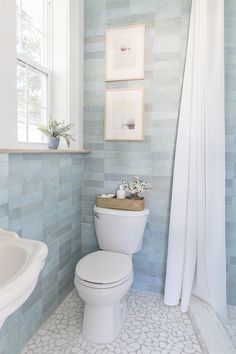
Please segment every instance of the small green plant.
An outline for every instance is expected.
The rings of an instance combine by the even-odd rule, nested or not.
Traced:
[[[42,133],[46,135],[49,139],[54,138],[60,138],[60,137],[64,138],[66,142],[68,147],[70,147],[71,140],[75,141],[75,139],[69,134],[69,130],[74,126],[71,124],[65,124],[65,122],[64,121],[60,122],[56,120],[55,120],[50,117],[50,118],[47,125],[39,125],[38,128]]]

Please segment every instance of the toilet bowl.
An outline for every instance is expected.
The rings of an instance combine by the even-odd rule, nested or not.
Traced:
[[[118,253],[103,251],[97,251],[86,256],[81,259],[76,266],[75,279],[75,285],[78,293],[85,303],[82,331],[83,338],[96,343],[108,343],[113,341],[120,331],[125,315],[126,306],[124,297],[131,286],[133,279],[133,270],[131,258],[127,255]]]
[[[84,300],[85,304],[82,329],[82,335],[86,340],[97,343],[108,343],[113,341],[119,333],[125,316],[126,305],[125,304],[125,296],[132,284],[133,276],[132,255],[142,249],[143,237],[149,211],[148,209],[141,211],[129,211],[100,208],[94,206],[94,222],[98,243],[101,250],[87,255],[80,260],[76,267],[74,283],[80,297]]]

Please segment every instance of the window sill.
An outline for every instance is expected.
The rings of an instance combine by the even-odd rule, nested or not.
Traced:
[[[45,154],[43,153],[50,154],[88,154],[92,151],[88,150],[80,149],[29,149],[13,148],[11,149],[0,149],[0,154]]]

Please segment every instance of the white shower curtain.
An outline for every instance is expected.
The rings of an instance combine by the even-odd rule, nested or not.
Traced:
[[[226,313],[226,267],[225,244],[225,139],[224,116],[224,0],[193,0],[192,6],[185,71],[180,112],[176,147],[170,219],[167,270],[164,302],[169,305],[177,305],[181,299],[181,308],[183,312],[187,311],[191,294],[193,293],[210,303],[222,320]]]

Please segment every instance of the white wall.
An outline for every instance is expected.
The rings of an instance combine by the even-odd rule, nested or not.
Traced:
[[[52,47],[53,45],[52,56],[52,100],[51,105],[52,103],[51,111],[53,119],[69,122],[69,119],[68,111],[69,109],[68,96],[69,92],[68,75],[68,33],[67,29],[68,23],[68,0],[54,0],[52,3]]]
[[[0,0],[0,9],[1,7],[0,16],[0,148],[15,147],[17,143],[17,133],[16,122],[17,108],[16,104],[17,100],[16,89],[16,18],[15,14],[16,8],[16,4],[15,0]]]
[[[83,0],[70,0],[69,13],[69,19],[70,17],[69,26],[69,94],[69,112],[70,120],[74,125],[73,132],[77,137],[79,147],[83,147],[83,16],[84,12],[83,5]]]
[[[55,119],[71,122],[73,125],[71,132],[76,139],[76,143],[71,142],[73,147],[82,147],[83,143],[82,138],[82,134],[83,130],[82,125],[82,91],[82,84],[83,80],[82,67],[83,30],[83,2],[76,0],[54,0],[52,12],[53,14],[53,34],[52,39],[53,47],[52,70],[53,70],[52,81],[52,114]]]

